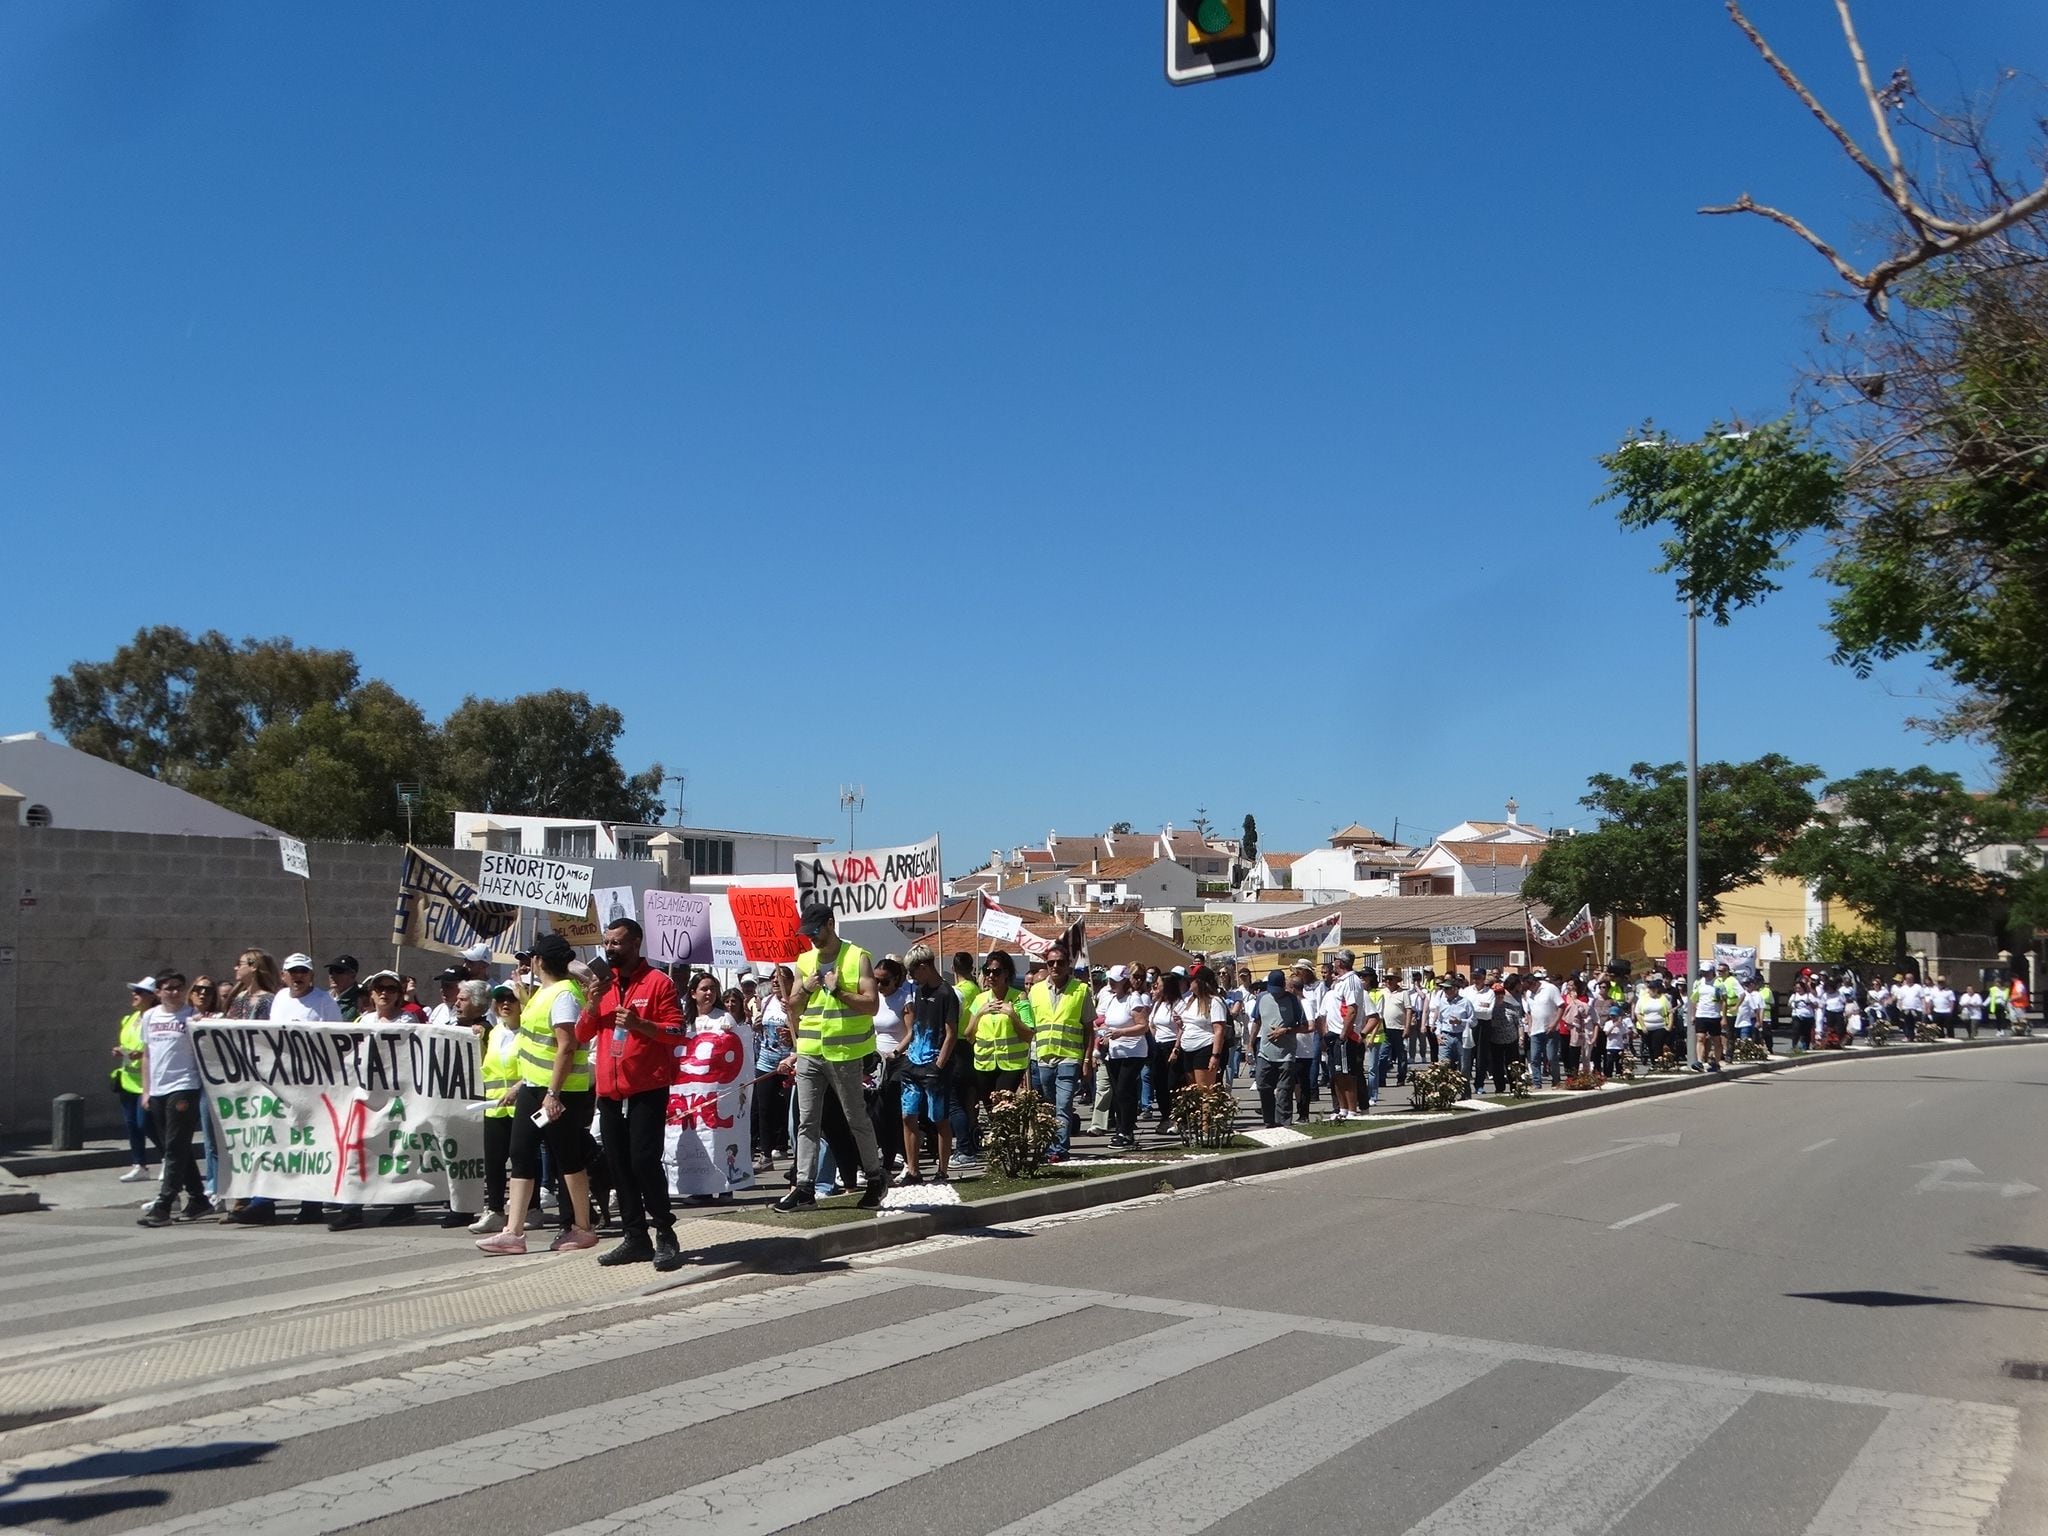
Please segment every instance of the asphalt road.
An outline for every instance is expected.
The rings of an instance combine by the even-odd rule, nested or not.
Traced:
[[[582,1328],[445,1348],[409,1371],[317,1375],[96,1424],[53,1425],[0,1438],[0,1527],[46,1531],[832,1532],[834,1536],[911,1532],[1402,1532],[1833,1533],[2048,1532],[2048,1380],[2048,1332],[2047,1049],[2026,1048],[1831,1064],[892,1253],[824,1275],[753,1279]],[[0,1272],[26,1265],[0,1233]]]

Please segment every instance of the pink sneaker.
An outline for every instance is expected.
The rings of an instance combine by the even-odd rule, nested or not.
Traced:
[[[550,1245],[550,1252],[575,1251],[594,1248],[600,1244],[595,1232],[578,1228],[570,1228],[561,1233]]]
[[[481,1252],[493,1255],[524,1255],[527,1251],[525,1235],[508,1232],[500,1232],[494,1235],[477,1240],[474,1245]]]

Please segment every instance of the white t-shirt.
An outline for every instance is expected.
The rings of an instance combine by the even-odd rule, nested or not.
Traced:
[[[454,1026],[458,1020],[458,1011],[455,1005],[444,1003],[438,1003],[428,1012],[426,1021],[429,1025],[440,1026]]]
[[[1669,1026],[1673,1006],[1669,997],[1661,993],[1639,995],[1636,1001],[1637,1022],[1645,1030],[1663,1029]]]
[[[1924,990],[1919,984],[1908,982],[1896,989],[1896,998],[1898,1006],[1904,1013],[1919,1013],[1925,1005]]]
[[[1692,995],[1695,1018],[1720,1020],[1723,1012],[1722,999],[1718,981],[1708,977],[1696,983]]]
[[[1143,1032],[1120,1037],[1112,1032],[1129,1027],[1140,1015],[1141,1001],[1135,992],[1120,999],[1108,990],[1097,1010],[1098,1027],[1107,1043],[1107,1058],[1114,1060],[1144,1059],[1149,1051],[1148,1038]]]
[[[288,988],[275,994],[271,1002],[270,1023],[342,1023],[339,1007],[331,993],[321,988],[313,988],[302,997],[295,997]]]
[[[1982,1020],[1985,1015],[1985,999],[1972,988],[1965,991],[1958,1001],[1958,1009],[1962,1018],[1968,1020]]]
[[[1957,995],[1952,989],[1936,985],[1929,995],[1929,1011],[1937,1015],[1941,1015],[1955,1013],[1957,1006]]]
[[[1531,1035],[1546,1034],[1555,1029],[1563,1006],[1562,994],[1555,984],[1545,979],[1527,996],[1526,1027]]]
[[[1180,1021],[1178,1041],[1183,1052],[1214,1046],[1220,1028],[1228,1021],[1227,1006],[1220,997],[1212,999],[1205,1005],[1200,999],[1188,997],[1175,1007]]]
[[[1180,1028],[1177,1013],[1179,1005],[1161,1002],[1153,1005],[1148,1016],[1153,1040],[1161,1044],[1169,1045],[1178,1040]]]
[[[1349,1028],[1354,1031],[1361,1031],[1367,1007],[1367,995],[1362,980],[1356,973],[1346,972],[1325,990],[1321,1014],[1327,1033],[1342,1037],[1346,1028],[1344,1013],[1347,1004],[1350,1011]]]
[[[573,1029],[581,1017],[583,1006],[575,992],[566,988],[554,998],[550,1008],[550,1024],[557,1027],[567,1026]],[[700,1019],[699,1028],[704,1027]]]
[[[913,996],[915,984],[906,980],[904,984],[893,992],[880,995],[874,1021],[877,1053],[885,1057],[894,1056],[902,1048],[907,1032],[905,1017]]]
[[[147,1058],[146,1089],[154,1097],[170,1092],[196,1090],[201,1085],[196,1057],[188,1027],[195,1014],[188,1006],[173,1010],[157,1006],[146,1011],[140,1020]]]

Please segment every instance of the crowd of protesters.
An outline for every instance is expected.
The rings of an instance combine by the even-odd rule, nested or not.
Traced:
[[[520,1255],[552,1204],[558,1252],[591,1248],[616,1202],[620,1241],[599,1262],[682,1264],[664,1159],[669,1093],[696,1034],[728,1030],[749,1074],[755,1174],[785,1164],[781,1212],[857,1187],[862,1206],[878,1206],[892,1181],[917,1185],[978,1167],[985,1112],[1026,1085],[1053,1106],[1057,1127],[1047,1160],[1063,1162],[1085,1123],[1115,1153],[1138,1148],[1143,1128],[1170,1135],[1178,1089],[1234,1087],[1248,1074],[1266,1128],[1329,1119],[1362,1119],[1424,1067],[1451,1066],[1465,1094],[1594,1077],[1607,1078],[1641,1067],[1716,1072],[1749,1041],[1774,1051],[1781,1023],[1794,1053],[1902,1033],[1969,1037],[2024,1029],[2029,1003],[2021,977],[1950,980],[1903,970],[1865,980],[1853,967],[1803,968],[1782,1000],[1760,974],[1710,964],[1687,984],[1657,964],[1639,979],[1624,965],[1552,978],[1543,967],[1453,974],[1360,967],[1352,950],[1267,970],[1229,960],[1162,969],[1119,964],[1079,971],[1062,943],[1020,959],[1001,949],[940,959],[928,946],[877,958],[839,937],[831,910],[814,904],[799,914],[810,947],[793,963],[727,988],[708,972],[672,974],[645,961],[639,924],[627,918],[605,929],[603,954],[584,961],[556,934],[519,953],[511,976],[493,980],[491,950],[480,945],[430,980],[439,1000],[427,1004],[413,978],[337,955],[319,987],[309,955],[243,951],[229,980],[164,970],[129,985],[132,1008],[119,1022],[112,1075],[132,1158],[123,1182],[158,1181],[140,1221],[147,1227],[215,1217],[252,1225],[280,1219],[264,1198],[215,1207],[218,1170],[188,1026],[195,1020],[455,1025],[477,1033],[483,1079],[484,1210],[447,1212],[440,1224],[468,1229],[486,1254]],[[301,1202],[295,1219],[342,1230],[366,1223],[361,1207]],[[384,1226],[418,1219],[411,1205],[380,1211]]]

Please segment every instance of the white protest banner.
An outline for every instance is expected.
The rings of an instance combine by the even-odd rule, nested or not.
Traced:
[[[1002,943],[1015,943],[1024,931],[1021,917],[998,908],[991,907],[982,914],[978,927],[978,933]]]
[[[677,1079],[670,1089],[664,1158],[672,1195],[716,1195],[754,1184],[751,1124],[754,1064],[753,1035],[748,1023],[727,1016],[724,1026],[712,1028],[702,1019],[677,1065]]]
[[[581,916],[589,908],[594,870],[590,865],[571,863],[541,855],[486,851],[481,856],[478,890],[485,899]]]
[[[348,1026],[194,1021],[190,1028],[219,1157],[219,1199],[255,1197],[373,1205],[447,1200],[453,1210],[481,1210],[485,1168],[479,1050],[475,1035],[466,1028],[364,1021]]]
[[[1433,945],[1443,947],[1471,946],[1477,943],[1476,929],[1469,926],[1443,926],[1429,928],[1429,942]]]
[[[281,863],[285,872],[304,878],[310,879],[310,869],[307,848],[303,841],[281,836],[279,840]]]
[[[1332,910],[1329,916],[1290,929],[1268,929],[1239,924],[1235,926],[1236,954],[1240,959],[1315,951],[1337,935],[1342,912]]]
[[[937,836],[917,845],[833,855],[797,856],[795,860],[798,907],[813,902],[824,902],[838,918],[920,914],[937,911],[942,903]]]
[[[639,920],[634,889],[629,885],[594,889],[591,896],[600,927],[608,927],[617,922],[628,919]]]
[[[641,899],[646,958],[652,965],[663,966],[676,963],[710,964],[712,960],[710,897],[696,893],[648,890]]]
[[[1743,946],[1717,943],[1714,947],[1714,958],[1716,965],[1726,964],[1737,978],[1745,979],[1757,973],[1757,951],[1755,946]]]
[[[406,848],[393,924],[393,943],[459,956],[479,942],[490,944],[495,962],[511,963],[518,944],[518,907],[482,900],[477,888],[445,866],[410,846]]]
[[[1595,921],[1589,904],[1585,904],[1561,931],[1553,933],[1534,918],[1533,910],[1525,909],[1525,915],[1531,938],[1535,945],[1548,948],[1559,948],[1589,939],[1595,931]]]

